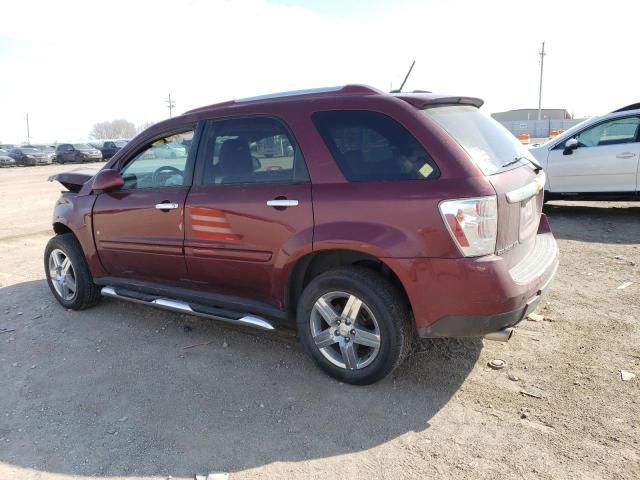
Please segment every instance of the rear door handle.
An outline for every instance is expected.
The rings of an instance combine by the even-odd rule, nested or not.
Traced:
[[[179,204],[175,203],[166,202],[155,204],[155,208],[161,210],[170,210],[179,208]]]
[[[636,154],[631,152],[626,152],[616,155],[616,157],[620,159],[624,159],[631,158],[636,156]]]
[[[267,206],[272,207],[279,208],[294,207],[299,205],[299,204],[298,200],[290,199],[273,199],[266,202]]]

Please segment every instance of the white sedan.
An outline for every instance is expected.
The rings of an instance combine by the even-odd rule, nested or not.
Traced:
[[[618,197],[637,197],[640,187],[639,161],[640,157],[640,104],[635,104],[602,116],[591,118],[575,126],[544,144],[530,149],[530,151],[542,165],[546,172],[545,199],[580,197],[592,199]]]

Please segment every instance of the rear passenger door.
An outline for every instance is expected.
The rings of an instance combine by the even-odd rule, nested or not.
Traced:
[[[187,198],[185,214],[185,256],[190,279],[200,288],[209,292],[255,299],[282,308],[282,293],[273,280],[275,274],[286,264],[289,253],[312,243],[313,225],[311,186],[302,153],[289,129],[278,119],[265,117],[242,118],[208,122],[199,148],[197,169],[194,184]]]

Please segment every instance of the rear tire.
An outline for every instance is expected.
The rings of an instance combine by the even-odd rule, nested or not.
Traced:
[[[85,309],[96,305],[101,299],[100,288],[95,285],[80,244],[72,233],[65,233],[54,237],[49,240],[45,249],[44,262],[45,272],[48,285],[57,301],[66,308],[77,310]]]
[[[409,307],[397,290],[383,277],[374,271],[362,267],[352,266],[339,268],[324,273],[314,278],[304,290],[298,303],[297,314],[298,333],[304,348],[318,366],[328,374],[340,381],[356,385],[371,384],[383,378],[401,364],[410,352],[414,336],[414,330]]]

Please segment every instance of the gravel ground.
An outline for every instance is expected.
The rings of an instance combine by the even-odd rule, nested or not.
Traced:
[[[0,479],[144,479],[191,478],[197,473],[224,471],[233,479],[274,478],[301,479],[317,478],[576,479],[640,479],[640,330],[640,203],[550,202],[545,208],[560,245],[562,258],[558,276],[538,310],[545,320],[523,322],[508,345],[475,340],[427,341],[394,375],[371,387],[353,387],[331,380],[310,364],[292,332],[261,333],[108,299],[94,309],[82,312],[66,311],[55,302],[44,281],[42,253],[50,234],[50,213],[61,186],[44,181],[53,171],[69,170],[70,166],[0,169],[0,348]],[[506,368],[494,371],[486,365],[492,358],[505,360]],[[620,370],[638,375],[624,382]]]

